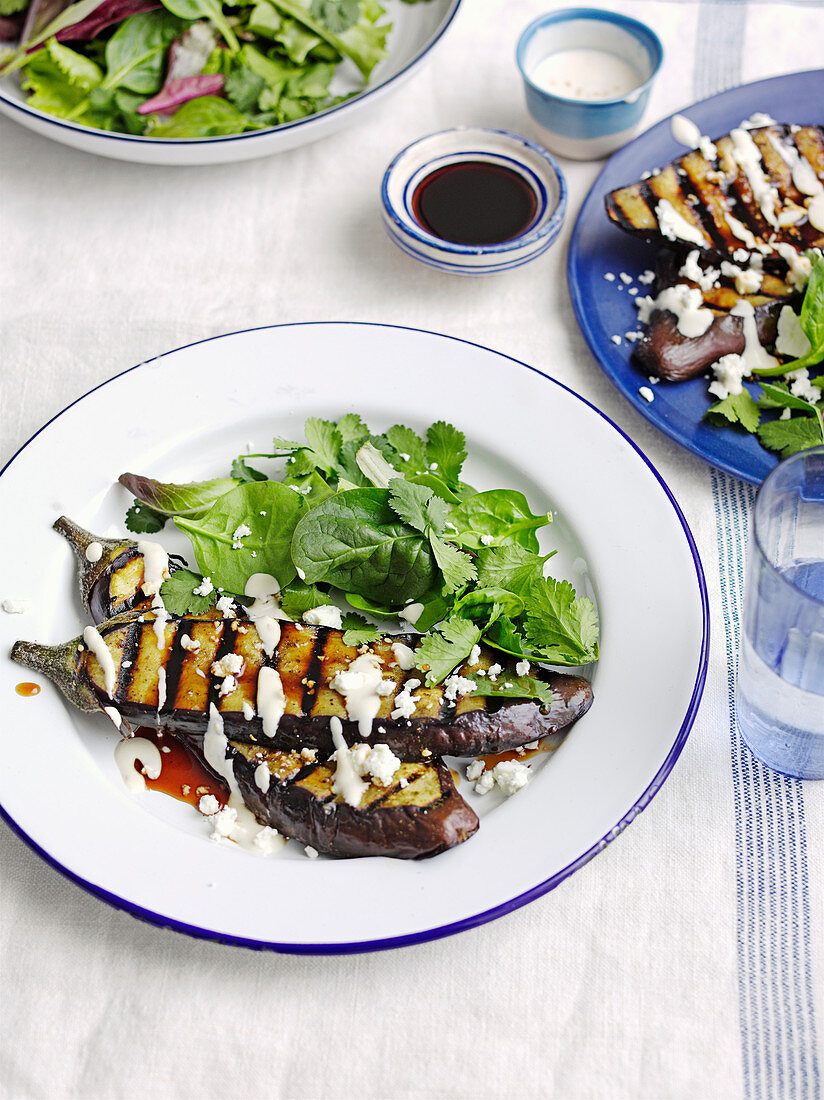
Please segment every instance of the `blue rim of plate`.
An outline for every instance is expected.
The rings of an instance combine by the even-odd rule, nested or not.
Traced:
[[[388,88],[417,67],[438,43],[454,20],[463,0],[452,0],[442,22],[424,48],[399,71],[373,87],[367,87],[343,102],[297,120],[261,130],[202,138],[157,139],[142,135],[131,135],[102,130],[69,122],[30,107],[26,104],[10,98],[0,89],[0,99],[6,105],[33,118],[75,132],[95,135],[138,145],[179,146],[189,147],[233,142],[242,139],[248,140],[290,131],[318,119],[327,119],[355,103],[359,103],[374,94]]]
[[[657,248],[616,228],[607,219],[602,198],[611,190],[635,182],[645,170],[661,167],[687,151],[670,136],[670,116],[658,122],[611,157],[592,186],[578,214],[570,240],[567,269],[568,283],[574,312],[585,341],[607,377],[640,414],[667,437],[709,464],[757,486],[779,461],[753,437],[730,427],[710,426],[701,419],[710,402],[704,376],[680,383],[661,382],[651,388],[655,399],[649,403],[638,392],[649,380],[631,361],[631,347],[622,336],[638,324],[627,290],[616,290],[619,271],[634,275],[654,267]],[[721,136],[756,111],[769,113],[780,122],[821,123],[821,118],[812,118],[820,101],[824,70],[810,70],[743,84],[678,110],[692,120],[711,138]],[[617,276],[614,284],[603,280],[607,271]],[[612,335],[622,335],[621,345],[612,344]]]
[[[409,934],[370,941],[333,944],[292,944],[238,937],[182,922],[136,905],[81,877],[64,866],[33,840],[0,805],[0,816],[17,836],[48,864],[86,892],[142,921],[197,938],[235,946],[299,955],[343,955],[385,950],[427,942],[468,930],[503,916],[548,893],[604,849],[647,807],[664,783],[685,745],[701,701],[708,668],[710,627],[707,586],[698,550],[686,519],[669,487],[652,463],[635,443],[605,414],[569,387],[529,364],[475,342],[418,328],[374,322],[339,321],[322,323],[369,328],[386,328],[434,336],[484,350],[536,374],[573,396],[610,425],[626,442],[648,468],[661,487],[680,523],[692,556],[701,603],[702,633],[697,672],[686,713],[673,743],[661,767],[636,802],[602,838],[568,865],[531,889],[492,908],[448,924]],[[299,322],[289,324],[255,327],[222,334],[180,346],[125,370],[87,391],[46,422],[23,444],[0,470],[0,477],[23,451],[54,421],[91,394],[127,374],[188,348],[233,336],[272,329],[305,327],[319,322]]]

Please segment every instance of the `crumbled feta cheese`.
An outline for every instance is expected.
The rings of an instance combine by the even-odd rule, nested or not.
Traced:
[[[697,250],[691,250],[688,255],[678,274],[683,277],[695,283],[705,292],[718,285],[719,271],[713,267],[702,268],[699,261],[701,253]]]
[[[196,653],[200,650],[201,644],[199,640],[193,639],[187,635],[180,635],[180,644],[183,649],[191,652]]]
[[[198,804],[198,810],[205,816],[211,816],[217,813],[220,809],[220,803],[214,795],[208,794],[201,797]]]
[[[302,617],[304,622],[310,625],[324,626],[340,630],[342,627],[342,614],[340,609],[333,605],[322,605],[306,611]]]
[[[528,783],[531,775],[529,766],[517,760],[507,760],[496,764],[492,771],[495,783],[504,795],[508,797],[515,793]]]
[[[615,334],[610,337],[612,343],[616,345],[620,345],[622,343],[622,339],[620,335]]]
[[[365,748],[368,750],[362,762],[363,774],[371,775],[377,784],[384,786],[388,786],[401,766],[401,761],[386,744],[377,744],[371,749],[367,746],[356,746],[360,750]]]
[[[473,667],[477,665],[479,661],[481,653],[480,645],[474,644],[472,648],[466,662],[468,666]]]
[[[7,598],[2,601],[2,610],[8,614],[23,614],[28,611],[29,605],[27,601]]]
[[[255,833],[252,841],[254,848],[258,849],[262,855],[267,856],[271,854],[285,843],[278,831],[269,826],[264,826]]]
[[[623,284],[629,286],[632,282],[632,277],[625,272],[619,272],[619,278]]]
[[[794,396],[804,399],[812,403],[816,403],[821,400],[821,390],[819,387],[812,385],[809,379],[809,372],[807,368],[803,368],[795,371],[790,372],[785,376],[790,380],[790,393]]]
[[[210,577],[206,576],[202,578],[201,584],[193,589],[193,595],[207,596],[211,594],[215,589]]]
[[[395,698],[395,708],[391,713],[391,719],[404,718],[411,718],[415,712],[417,704],[417,700],[412,696],[412,692],[422,685],[421,679],[411,678],[404,683],[402,689]]]
[[[221,596],[214,605],[224,618],[228,618],[235,617],[235,608],[233,599],[228,595]]]
[[[606,272],[603,277],[606,281],[613,282],[615,281],[615,277],[614,273],[610,272]]]
[[[477,685],[473,680],[456,674],[452,674],[444,680],[444,698],[453,703],[458,696],[463,696],[470,693],[476,689]]]
[[[710,393],[722,400],[729,396],[741,394],[743,387],[743,378],[746,373],[742,357],[734,352],[720,358],[712,367],[715,379],[708,388]]]
[[[494,543],[495,539],[493,535],[489,534],[484,534],[480,536],[479,542],[484,546],[490,546]]]
[[[471,781],[477,780],[485,770],[485,762],[480,759],[473,759],[467,767],[466,772],[466,777]]]
[[[655,273],[651,270],[646,270],[640,274],[637,281],[643,285],[651,285],[655,279]]]
[[[523,660],[516,663],[515,669],[517,676],[527,676],[530,671],[530,662],[526,660]]]
[[[311,846],[307,845],[304,849],[306,856],[310,859],[317,859],[319,855],[317,850]]]
[[[255,709],[248,701],[244,700],[242,707],[243,718],[247,721],[252,720],[255,716]]]
[[[649,387],[641,386],[638,391],[640,396],[641,396],[648,402],[652,402],[654,399],[654,395],[652,390]]]
[[[474,790],[477,794],[482,795],[489,793],[495,785],[495,780],[491,771],[485,771],[480,776],[475,784]]]
[[[244,668],[244,660],[241,655],[234,653],[228,653],[211,665],[211,672],[214,676],[223,677],[230,675],[238,676]]]
[[[487,676],[493,683],[503,670],[503,666],[497,663],[491,665],[487,671]]]
[[[222,698],[231,693],[237,688],[237,681],[235,677],[231,675],[227,675],[223,679],[220,686],[218,694]]]
[[[237,812],[233,807],[226,806],[211,817],[211,822],[213,826],[213,832],[211,835],[211,839],[218,841],[229,838],[237,823]]]

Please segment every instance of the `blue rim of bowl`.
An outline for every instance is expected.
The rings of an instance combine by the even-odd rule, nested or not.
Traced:
[[[149,923],[198,938],[229,945],[300,955],[339,955],[385,950],[427,942],[468,930],[508,914],[551,891],[609,845],[651,802],[672,770],[686,743],[702,698],[708,667],[710,627],[707,585],[697,546],[687,521],[674,496],[662,476],[636,443],[597,407],[569,387],[529,364],[475,342],[418,328],[373,322],[340,321],[324,323],[371,328],[389,328],[432,335],[490,352],[532,372],[570,394],[607,423],[641,459],[659,484],[676,514],[690,549],[701,603],[702,635],[696,676],[687,710],[672,746],[658,771],[636,802],[603,837],[564,868],[529,890],[492,908],[451,923],[417,932],[377,940],[339,944],[288,944],[240,937],[185,923],[144,908],[118,896],[72,872],[37,844],[0,805],[0,815],[14,832],[40,857],[69,880],[113,907]],[[47,427],[80,401],[124,375],[158,361],[175,352],[231,336],[277,328],[298,328],[318,322],[300,322],[290,324],[256,327],[211,337],[179,347],[123,371],[81,395],[39,428],[15,453],[0,471],[0,476]]]
[[[421,63],[442,38],[454,20],[463,0],[452,0],[442,22],[424,48],[399,71],[373,87],[367,87],[343,102],[297,120],[261,130],[201,138],[183,138],[159,139],[146,135],[131,135],[98,129],[73,123],[30,107],[9,97],[0,89],[0,99],[6,105],[37,120],[78,133],[97,136],[131,144],[177,147],[188,147],[226,143],[241,140],[259,139],[277,133],[284,133],[339,113],[355,103],[359,103],[376,93],[384,91],[407,75]]]
[[[654,64],[650,76],[630,92],[634,101],[648,89],[660,71],[664,55],[663,46],[657,34],[648,26],[637,19],[604,9],[586,8],[566,8],[537,17],[523,30],[516,47],[516,62],[524,81],[540,95],[569,104],[574,104],[583,108],[604,107],[622,103],[628,99],[627,94],[609,99],[587,100],[574,99],[550,92],[534,83],[524,65],[523,56],[528,42],[537,30],[555,23],[562,23],[578,19],[610,23],[623,29],[652,46],[655,56]]]
[[[536,243],[546,237],[549,245],[561,227],[566,212],[567,190],[565,178],[558,164],[549,152],[536,143],[513,132],[499,129],[479,127],[455,127],[419,138],[398,152],[387,168],[381,184],[381,199],[385,215],[405,239],[418,242],[456,256],[478,256],[502,254]],[[437,137],[472,133],[489,134],[500,137],[531,150],[546,163],[558,186],[558,200],[552,213],[544,225],[538,230],[531,229],[498,245],[463,245],[443,240],[418,226],[410,227],[398,215],[388,193],[390,179],[397,170],[399,163],[411,150]],[[550,207],[547,188],[532,168],[514,154],[509,155],[467,146],[435,158],[427,164],[433,169],[457,159],[463,160],[466,156],[493,157],[498,164],[507,162],[516,165],[521,174],[526,173],[531,186],[537,183],[541,190],[535,194],[540,204],[543,199],[543,207],[537,211],[531,225]],[[414,222],[414,217],[407,199],[410,176],[403,184],[403,207]],[[414,258],[421,258],[419,252],[413,252]],[[540,253],[531,253],[529,259]],[[413,173],[418,175],[422,168]]]
[[[456,261],[451,263],[446,254],[443,258],[417,250],[405,237],[395,233],[394,229],[384,220],[384,227],[391,241],[409,257],[445,272],[471,276],[475,275],[480,276],[502,272],[522,266],[543,254],[553,242],[554,236],[546,238],[539,247],[508,260],[503,259],[493,264],[492,257],[488,257],[490,262],[484,264],[470,265]],[[475,253],[483,257],[485,253]]]

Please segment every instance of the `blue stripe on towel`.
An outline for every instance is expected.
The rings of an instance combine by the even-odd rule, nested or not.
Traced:
[[[821,1100],[821,1080],[814,1003],[803,782],[771,772],[755,758],[739,736],[736,728],[734,691],[748,521],[754,498],[752,487],[712,469],[712,490],[715,507],[721,595],[727,662],[727,691],[735,821],[739,998],[743,1074],[746,1100]]]

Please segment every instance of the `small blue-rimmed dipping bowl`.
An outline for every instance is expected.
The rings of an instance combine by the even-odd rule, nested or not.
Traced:
[[[383,223],[391,239],[407,254],[438,269],[457,274],[489,274],[518,267],[546,251],[559,233],[566,209],[566,185],[562,172],[550,154],[533,142],[506,131],[469,127],[459,127],[424,137],[403,149],[389,165],[383,178],[381,191]],[[534,194],[535,208],[529,223],[515,236],[496,244],[460,244],[441,238],[425,228],[415,214],[413,200],[419,188],[435,173],[456,164],[476,162],[494,165],[518,174]]]
[[[614,12],[591,8],[568,8],[537,17],[522,33],[516,51],[517,64],[522,74],[529,113],[540,128],[541,139],[557,154],[573,159],[588,160],[604,157],[626,143],[638,128],[648,101],[650,90],[663,61],[663,48],[656,34],[642,22]],[[609,98],[581,98],[597,72],[597,55],[589,54],[589,64],[582,66],[582,80],[574,95],[565,95],[562,81],[550,88],[539,77],[541,64],[551,57],[579,50],[596,51],[602,55],[605,67],[610,61],[628,66],[638,77],[635,86]]]

